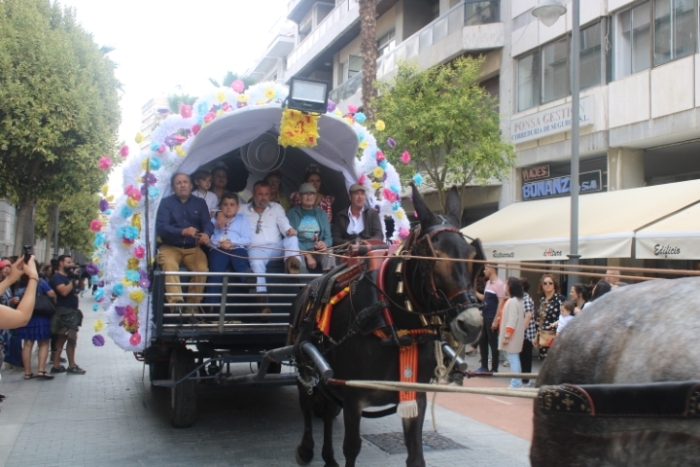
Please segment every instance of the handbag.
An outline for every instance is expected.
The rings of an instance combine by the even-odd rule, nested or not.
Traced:
[[[551,347],[552,342],[556,335],[556,331],[552,330],[544,329],[544,321],[546,313],[547,300],[541,306],[539,312],[538,328],[537,337],[537,343],[539,348],[546,348]]]
[[[42,292],[36,296],[33,314],[49,318],[53,317],[56,310],[54,305],[50,298],[44,294]]]

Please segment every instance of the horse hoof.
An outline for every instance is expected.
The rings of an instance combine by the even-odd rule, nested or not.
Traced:
[[[309,464],[313,458],[313,452],[311,451],[309,457],[308,455],[308,459],[304,459],[300,452],[301,447],[298,447],[295,451],[295,458],[298,465],[300,465],[304,466]]]

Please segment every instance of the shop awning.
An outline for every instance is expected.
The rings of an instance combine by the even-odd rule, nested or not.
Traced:
[[[649,226],[636,233],[636,246],[635,257],[647,259],[680,259],[685,260],[700,259],[700,202]]]
[[[582,258],[615,258],[632,257],[632,247],[636,232],[695,203],[700,201],[700,180],[648,187],[584,195],[579,198],[579,253]],[[481,239],[488,258],[501,261],[523,261],[566,260],[569,253],[570,221],[570,197],[533,201],[517,202],[484,219],[462,229],[463,233],[471,237]]]

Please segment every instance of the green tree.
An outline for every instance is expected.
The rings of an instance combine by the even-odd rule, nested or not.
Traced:
[[[240,75],[234,72],[228,71],[221,82],[213,78],[209,78],[209,80],[214,86],[219,87],[230,87],[234,81],[239,79],[244,82],[246,89],[256,83],[255,79],[249,76]]]
[[[191,105],[195,103],[198,97],[194,96],[191,96],[187,94],[172,94],[167,97],[168,102],[168,106],[170,110],[173,114],[178,114],[180,111],[180,105],[184,104],[187,105]]]
[[[119,84],[114,75],[115,65],[93,39],[76,21],[74,12],[48,0],[3,0],[0,4],[0,191],[16,201],[19,209],[15,235],[15,253],[19,253],[23,244],[34,244],[34,210],[37,202],[46,199],[67,199],[71,194],[84,192],[96,193],[109,174],[99,169],[98,159],[105,155],[116,161],[116,135],[120,120],[118,88]]]
[[[392,80],[379,82],[380,96],[377,100],[377,117],[386,123],[386,131],[382,133],[396,140],[396,148],[391,148],[386,142],[381,142],[387,157],[398,169],[402,177],[408,179],[417,171],[423,174],[426,186],[437,190],[441,205],[445,205],[443,197],[446,189],[453,185],[463,188],[470,183],[486,184],[494,178],[504,179],[515,162],[513,146],[501,140],[497,102],[477,81],[483,60],[469,57],[461,57],[448,64],[428,69],[420,69],[417,64],[403,62],[399,63],[397,73]],[[401,162],[403,151],[409,151],[411,159],[409,165]]]
[[[59,223],[59,248],[64,248],[81,251],[86,257],[90,257],[94,249],[92,245],[95,236],[89,228],[90,220],[97,218],[99,214],[98,205],[101,197],[97,194],[88,192],[79,192],[59,201],[60,210]],[[52,208],[55,200],[44,199],[37,204],[36,213],[36,224],[35,231],[38,237],[49,238],[49,226],[54,223],[55,212]]]
[[[361,53],[363,58],[362,73],[362,97],[363,111],[371,123],[374,119],[374,102],[378,94],[377,88],[375,84],[377,75],[377,35],[376,31],[377,9],[378,0],[359,0],[361,28]]]

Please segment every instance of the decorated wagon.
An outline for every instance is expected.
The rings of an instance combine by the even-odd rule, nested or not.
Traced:
[[[130,156],[128,147],[122,148],[121,155],[126,158],[123,173],[123,193],[115,199],[106,196],[100,206],[105,216],[92,222],[95,238],[94,272],[101,286],[95,297],[106,312],[107,333],[118,346],[133,353],[149,365],[151,385],[170,390],[172,424],[179,427],[192,425],[196,409],[196,387],[201,384],[280,385],[296,383],[296,374],[280,372],[285,353],[265,352],[283,347],[287,338],[290,307],[300,288],[317,275],[308,274],[286,275],[281,261],[270,261],[267,270],[267,306],[273,311],[261,321],[260,304],[252,299],[246,279],[255,274],[170,272],[159,271],[155,259],[159,241],[154,228],[159,202],[172,193],[170,182],[173,174],[222,167],[228,171],[229,190],[243,194],[250,193],[254,183],[278,168],[283,174],[281,191],[288,194],[297,191],[309,163],[319,165],[323,182],[322,193],[334,196],[333,212],[349,207],[347,189],[356,182],[366,187],[368,204],[378,209],[390,232],[385,241],[399,243],[409,234],[409,222],[400,202],[401,184],[396,170],[385,159],[372,133],[363,125],[366,116],[352,108],[343,114],[332,102],[323,102],[324,111],[316,114],[287,109],[288,87],[266,82],[247,89],[238,80],[229,88],[212,89],[191,106],[181,105],[178,115],[166,111],[147,142],[140,133],[136,139],[141,151]],[[165,288],[165,275],[179,275],[185,297],[193,295],[186,290],[195,275],[216,276],[213,284],[222,287],[221,294],[202,293],[200,299],[216,297],[216,304],[199,310],[195,319],[169,300]],[[246,375],[231,374],[230,363],[257,362],[259,371]],[[105,342],[99,333],[93,339],[97,346]],[[384,123],[378,122],[374,127],[381,132]]]

